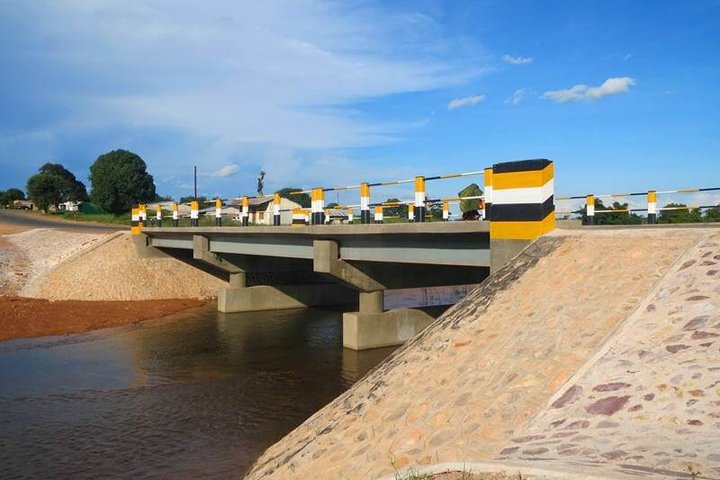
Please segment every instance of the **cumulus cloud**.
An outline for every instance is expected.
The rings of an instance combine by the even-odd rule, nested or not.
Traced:
[[[509,64],[516,65],[529,64],[533,62],[533,58],[529,57],[523,57],[519,56],[515,57],[507,54],[503,56],[503,61]]]
[[[526,96],[526,90],[523,88],[517,90],[504,102],[511,105],[516,106],[523,102]]]
[[[597,100],[606,96],[627,93],[630,87],[635,84],[635,79],[628,77],[612,77],[604,81],[601,86],[593,87],[582,84],[576,85],[568,89],[560,90],[548,91],[543,94],[542,98],[550,99],[560,103],[575,101],[592,101]]]
[[[462,98],[454,99],[449,102],[447,108],[451,110],[467,106],[475,105],[483,102],[486,100],[486,96],[483,94],[475,95]]]

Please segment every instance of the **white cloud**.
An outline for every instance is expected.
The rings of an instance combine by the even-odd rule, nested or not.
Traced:
[[[240,170],[240,166],[233,164],[229,165],[226,165],[212,172],[208,173],[200,173],[199,176],[210,177],[214,177],[225,178],[230,177],[236,175]]]
[[[592,87],[582,84],[576,85],[568,89],[562,90],[546,91],[541,98],[546,98],[562,103],[573,101],[591,101],[599,99],[606,96],[627,93],[630,87],[636,83],[634,79],[629,77],[614,77],[606,79],[599,87]]]
[[[97,0],[38,0],[37,4],[21,4],[9,14],[43,39],[42,44],[17,46],[31,58],[41,58],[49,68],[46,77],[62,77],[52,85],[52,99],[46,90],[35,92],[47,97],[48,105],[63,113],[48,128],[53,146],[72,137],[99,139],[95,143],[137,149],[159,179],[198,165],[202,171],[215,172],[232,163],[240,169],[238,176],[272,162],[273,149],[286,149],[291,159],[311,152],[322,155],[337,149],[378,145],[396,141],[415,127],[416,118],[399,123],[391,117],[365,113],[354,105],[395,94],[434,90],[457,85],[486,72],[480,62],[452,49],[453,41],[431,18],[412,12],[385,11],[380,3],[360,6],[322,0],[268,0],[261,2],[239,2],[232,0],[209,0],[203,3],[181,2],[169,8],[165,0],[141,0],[120,3]],[[170,133],[183,140],[172,145],[156,140],[155,135],[166,139]],[[188,160],[188,165],[176,166],[178,153]],[[299,168],[298,175],[314,176],[314,172]]]
[[[516,106],[523,102],[526,96],[526,90],[523,88],[519,89],[517,89],[505,102],[506,104],[510,104],[514,106]]]
[[[462,98],[454,99],[449,102],[447,108],[450,110],[456,109],[462,107],[475,105],[484,102],[487,97],[483,94],[475,95]]]
[[[503,56],[503,61],[509,64],[515,65],[528,64],[533,63],[533,58],[529,57],[523,57],[519,56],[515,57],[507,54]]]

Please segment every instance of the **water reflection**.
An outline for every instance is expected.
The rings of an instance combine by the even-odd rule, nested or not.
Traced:
[[[0,460],[5,478],[223,478],[241,476],[252,460],[263,450],[348,387],[391,352],[392,348],[359,353],[342,349],[340,313],[313,309],[251,314],[218,314],[212,305],[140,325],[70,336],[0,343]]]

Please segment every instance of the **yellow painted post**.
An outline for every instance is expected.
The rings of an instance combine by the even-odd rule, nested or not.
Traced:
[[[216,198],[215,203],[215,220],[216,226],[222,226],[222,206],[223,202],[220,198]]]
[[[192,227],[196,227],[199,226],[199,202],[195,200],[194,199],[191,203],[190,221]]]
[[[488,167],[483,170],[484,176],[484,182],[485,186],[484,195],[484,219],[490,221],[491,221],[493,198],[493,167]]]
[[[324,222],[324,192],[322,188],[313,188],[311,194],[311,214],[312,212],[311,223],[314,225],[322,225]]]
[[[179,211],[178,204],[173,202],[172,207],[172,217],[173,225],[174,227],[178,227],[179,223]]]
[[[414,204],[409,204],[408,207],[408,218],[409,222],[414,222],[415,220],[415,208]]]
[[[648,213],[648,224],[657,224],[657,194],[655,190],[648,191],[648,205],[647,209]]]
[[[414,202],[415,210],[415,222],[425,222],[425,215],[426,211],[425,200],[426,193],[425,186],[425,178],[422,176],[416,176],[414,184],[415,190]]]
[[[370,188],[368,183],[361,183],[360,190],[360,212],[361,224],[370,224],[370,210],[369,206],[370,198]]]
[[[380,205],[375,207],[374,214],[374,223],[378,224],[382,224],[383,222],[383,207],[384,206]]]
[[[132,208],[131,213],[131,235],[139,235],[141,232],[140,216],[140,212],[139,208]]]
[[[442,205],[442,212],[443,220],[445,221],[449,221],[449,202],[445,201]]]
[[[249,224],[249,199],[247,196],[243,196],[241,200],[241,212],[242,226],[247,227]]]
[[[281,226],[281,216],[280,211],[281,201],[281,197],[279,193],[275,193],[273,199],[273,226]]]
[[[490,233],[491,240],[533,240],[555,228],[554,201],[554,165],[552,161],[543,159],[494,164],[492,177],[493,191]]]

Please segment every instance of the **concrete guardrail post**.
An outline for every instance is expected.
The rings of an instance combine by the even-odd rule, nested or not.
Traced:
[[[191,227],[195,227],[199,226],[199,203],[197,200],[193,200],[192,202],[191,200],[190,213],[190,219]]]
[[[324,192],[322,188],[313,188],[311,195],[311,214],[312,212],[311,220],[312,225],[320,225],[324,224]]]
[[[648,202],[647,211],[648,215],[647,220],[648,218],[648,224],[657,224],[657,194],[655,190],[648,191]]]
[[[241,223],[243,227],[247,227],[249,224],[249,198],[246,196],[241,198]]]
[[[383,222],[383,206],[376,206],[374,212],[374,223],[378,224],[382,224]]]
[[[215,201],[215,223],[218,227],[222,226],[222,201],[219,197]]]
[[[483,170],[484,176],[484,183],[485,187],[484,194],[485,198],[484,213],[484,219],[490,221],[492,220],[491,216],[492,212],[493,198],[493,167],[488,167]]]
[[[415,206],[415,222],[425,222],[426,207],[425,204],[425,196],[426,192],[425,185],[425,178],[422,176],[416,176],[414,184],[415,188],[414,204]]]
[[[594,225],[595,207],[595,200],[594,195],[591,194],[586,196],[586,208],[585,206],[586,214],[586,225]]]
[[[281,217],[280,213],[281,199],[280,194],[276,193],[275,192],[273,200],[273,226],[281,226]]]
[[[132,208],[131,213],[131,235],[140,235],[141,231],[140,218],[140,212],[139,208]]]
[[[370,202],[370,188],[368,183],[361,183],[360,190],[360,214],[361,224],[370,224],[371,222],[369,202]]]
[[[178,227],[179,225],[179,208],[177,203],[173,203],[172,206],[172,219],[173,227]]]

